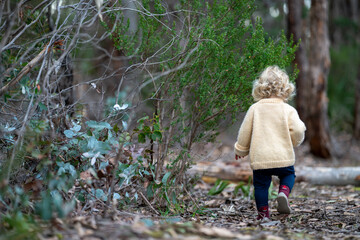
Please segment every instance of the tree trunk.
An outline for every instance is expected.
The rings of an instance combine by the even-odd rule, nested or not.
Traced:
[[[307,115],[306,117],[307,109],[307,104],[306,100],[307,98],[306,94],[308,87],[308,83],[306,74],[308,66],[307,58],[306,54],[305,37],[303,39],[302,32],[302,28],[303,22],[302,15],[303,1],[295,0],[288,0],[288,36],[289,40],[292,34],[294,43],[298,44],[301,38],[302,38],[297,51],[295,54],[295,58],[294,62],[299,70],[298,76],[296,80],[296,105],[300,118],[307,124]]]
[[[312,1],[310,13],[310,29],[311,35],[310,39],[308,79],[310,82],[309,100],[308,104],[309,114],[309,120],[307,128],[308,137],[310,145],[310,151],[316,156],[324,158],[330,158],[334,153],[331,142],[329,127],[328,112],[327,83],[327,79],[330,67],[330,61],[328,27],[328,4],[327,0]]]
[[[354,121],[354,137],[356,140],[360,140],[360,62],[358,59],[358,71],[356,83],[355,102]],[[360,46],[360,5],[359,3],[357,12],[358,16],[358,24],[357,43],[357,53],[359,54]],[[360,57],[359,55],[357,56]]]
[[[356,140],[360,140],[360,65],[359,63],[358,72],[356,85],[355,102],[355,108],[354,125],[354,137]]]

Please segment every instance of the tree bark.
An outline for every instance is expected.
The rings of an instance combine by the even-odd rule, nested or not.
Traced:
[[[360,140],[360,62],[358,59],[358,70],[356,83],[355,102],[354,121],[354,135],[353,135],[356,140]],[[358,16],[358,24],[357,43],[357,53],[359,54],[360,46],[360,5],[359,3],[357,12]],[[360,57],[359,55],[357,56]]]
[[[310,146],[310,151],[316,156],[323,158],[330,158],[334,153],[331,142],[329,126],[328,111],[327,84],[327,79],[330,67],[330,57],[329,48],[330,44],[328,32],[328,4],[327,0],[319,0],[315,1],[312,1],[310,13],[310,30],[311,34],[309,48],[309,62],[308,79],[310,83],[309,100],[308,104],[309,114],[309,119],[307,129]]]
[[[295,0],[288,0],[288,19],[287,17],[288,25],[288,40],[293,36],[294,43],[297,44],[300,42],[299,47],[295,54],[295,58],[294,63],[300,71],[296,80],[296,105],[300,118],[307,124],[307,115],[306,117],[307,109],[307,104],[306,100],[307,98],[306,94],[308,87],[307,77],[306,74],[308,67],[306,52],[305,39],[302,35],[302,30],[303,22],[302,15],[303,1]]]
[[[360,140],[360,65],[359,63],[358,72],[356,85],[355,102],[355,108],[354,125],[354,137],[356,140]]]

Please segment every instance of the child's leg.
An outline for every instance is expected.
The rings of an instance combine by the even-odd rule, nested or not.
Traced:
[[[288,200],[289,195],[294,185],[295,179],[295,173],[294,168],[295,167],[291,166],[290,167],[286,167],[277,169],[277,173],[276,174],[280,179],[279,193],[277,199],[278,205],[277,209],[279,213],[282,213],[289,214],[291,211]]]
[[[288,167],[280,168],[278,174],[277,174],[280,180],[280,186],[279,191],[281,191],[283,186],[289,187],[287,195],[288,196],[292,189],[294,185],[295,181],[295,177],[296,177],[295,173],[294,166],[292,166]]]
[[[267,170],[254,170],[253,173],[253,182],[255,193],[255,198],[257,209],[259,213],[259,218],[265,217],[269,217],[268,204],[268,190],[270,186],[271,180],[272,180],[271,175],[267,174]]]

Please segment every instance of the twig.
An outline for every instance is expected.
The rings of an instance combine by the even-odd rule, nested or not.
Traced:
[[[185,192],[187,193],[195,205],[196,205],[197,209],[200,209],[199,205],[197,203],[192,196],[187,190],[185,186],[184,188]]]
[[[141,191],[138,191],[138,192],[143,199],[150,208],[158,215],[160,215],[160,214],[151,204],[143,194]]]
[[[20,73],[7,84],[0,89],[0,96],[2,96],[9,88],[13,86],[20,81],[23,77],[25,75],[30,72],[31,69],[41,61],[42,61],[46,54],[46,52],[49,52],[50,50],[49,46],[47,44],[44,49],[33,59],[20,71]],[[62,41],[56,41],[52,47],[54,47],[57,45],[62,45]]]
[[[116,172],[118,168],[119,162],[120,157],[121,159],[121,154],[123,146],[121,145],[118,152],[116,156],[116,158],[114,166],[112,173],[112,176],[110,184],[110,190],[108,196],[108,198],[106,204],[106,209],[107,210],[110,205],[112,199],[113,193],[114,195],[115,180]],[[105,211],[104,210],[104,214],[106,214],[106,211]]]

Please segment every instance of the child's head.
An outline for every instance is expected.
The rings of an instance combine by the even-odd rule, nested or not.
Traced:
[[[280,98],[286,101],[294,95],[295,88],[293,83],[289,82],[289,78],[286,72],[277,66],[270,66],[265,69],[261,74],[259,78],[255,80],[253,86],[252,95],[255,101],[258,101],[265,98],[276,97]]]

